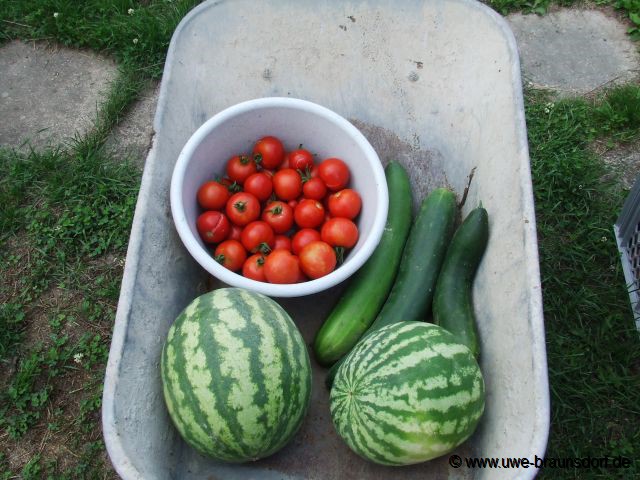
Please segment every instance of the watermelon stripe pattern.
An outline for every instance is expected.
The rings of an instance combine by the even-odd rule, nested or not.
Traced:
[[[484,410],[484,381],[478,365],[470,350],[456,341],[452,334],[437,325],[419,322],[400,322],[383,328],[369,335],[354,348],[337,372],[330,396],[331,415],[338,433],[355,452],[367,459],[385,465],[404,465],[418,463],[446,454],[462,443],[473,433]]]
[[[274,301],[263,295],[237,288],[223,288],[203,295],[194,300],[178,317],[170,329],[161,356],[161,372],[165,402],[174,424],[186,442],[203,454],[228,462],[245,462],[270,455],[284,446],[301,426],[309,404],[311,389],[311,373],[309,357],[302,337],[286,312]]]

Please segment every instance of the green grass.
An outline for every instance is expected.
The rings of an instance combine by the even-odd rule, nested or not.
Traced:
[[[81,156],[85,143],[79,141],[70,151],[57,150],[25,154],[0,150],[0,201],[3,206],[0,216],[0,250],[10,253],[0,259],[0,274],[4,277],[0,287],[0,363],[3,369],[14,367],[14,374],[0,385],[0,445],[9,452],[11,446],[38,432],[57,436],[81,454],[76,461],[62,469],[50,463],[56,459],[46,458],[24,465],[23,478],[38,478],[40,473],[59,476],[50,478],[102,478],[105,467],[100,457],[95,457],[95,448],[103,449],[99,423],[99,411],[104,373],[125,253],[139,184],[139,171],[129,163],[117,164],[96,149]]]
[[[101,148],[107,136],[151,79],[160,78],[171,34],[182,17],[198,2],[191,0],[126,1],[122,0],[0,0],[0,42],[15,38],[52,40],[75,48],[87,48],[114,57],[121,71],[100,109],[91,132],[58,149],[27,153],[0,150],[0,252],[0,293],[0,480],[15,478],[79,479],[114,478],[105,462],[99,416],[103,377],[129,231],[139,182],[139,172],[128,163],[116,164]],[[589,147],[595,142],[611,146],[638,141],[640,125],[640,87],[632,85],[611,90],[607,96],[592,100],[572,99],[554,103],[543,91],[526,92],[526,109],[538,227],[552,405],[552,422],[547,457],[622,455],[634,460],[633,469],[622,471],[586,470],[546,470],[540,478],[630,478],[639,476],[640,412],[637,400],[640,389],[640,341],[634,326],[611,228],[626,194],[608,180],[607,168]],[[552,5],[576,5],[573,0],[490,0],[489,5],[503,13],[518,10],[543,14]],[[629,33],[638,38],[640,0],[596,1],[623,10],[634,24]],[[32,456],[10,466],[11,453],[16,445],[31,445]],[[49,444],[71,451],[49,449]]]
[[[113,474],[101,455],[104,451],[99,419],[104,374],[127,242],[139,185],[140,171],[129,162],[116,163],[101,149],[108,134],[143,87],[145,79],[122,67],[121,73],[99,110],[93,129],[60,148],[29,152],[0,149],[0,250],[7,254],[0,257],[0,368],[13,370],[7,379],[0,376],[0,479],[13,478],[19,474],[24,478],[76,479],[112,478]],[[8,464],[9,453],[19,444],[36,453],[17,471]],[[68,451],[61,457],[58,450],[64,446]]]
[[[542,477],[555,478],[631,478],[640,475],[639,449],[640,441],[640,411],[637,400],[640,389],[640,336],[635,329],[612,228],[627,193],[614,184],[605,181],[607,170],[604,164],[588,147],[597,139],[613,142],[638,140],[640,125],[640,86],[630,85],[610,91],[606,97],[597,102],[575,99],[552,103],[545,94],[532,92],[528,95],[526,110],[537,216],[552,410],[551,428],[547,456],[556,458],[615,455],[627,456],[634,462],[632,469],[618,472],[603,470],[547,470]]]
[[[129,163],[116,164],[102,149],[106,137],[149,83],[160,76],[171,35],[182,17],[198,2],[181,0],[148,2],[93,0],[80,2],[61,0],[0,0],[0,43],[15,38],[53,41],[70,47],[91,49],[116,59],[120,72],[100,107],[92,129],[61,148],[24,154],[6,150],[0,152],[0,250],[8,254],[0,257],[0,370],[10,374],[0,377],[0,480],[15,478],[79,479],[114,478],[111,468],[105,462],[99,416],[103,380],[127,242],[139,184],[140,172]],[[33,456],[9,462],[17,444]]]
[[[11,300],[1,306],[0,311],[8,328],[0,330],[0,359],[4,359],[18,338],[17,332],[26,313],[24,307],[53,285],[61,285],[65,288],[75,288],[90,294],[80,272],[87,269],[84,262],[111,252],[123,253],[128,240],[128,231],[136,198],[138,172],[130,165],[117,165],[97,152],[84,157],[60,151],[33,152],[27,156],[3,150],[0,154],[0,198],[3,208],[0,218],[0,248],[16,252],[2,259],[0,264],[4,270],[20,270],[13,285],[2,285],[2,290]],[[25,253],[19,253],[20,248],[11,248],[9,244],[17,236],[22,246],[29,245]],[[112,288],[108,294],[114,294],[117,289]]]

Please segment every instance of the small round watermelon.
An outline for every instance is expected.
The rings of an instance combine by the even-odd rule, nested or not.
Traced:
[[[330,410],[335,427],[349,447],[364,458],[383,465],[405,465],[423,462],[448,453],[463,442],[473,433],[484,410],[485,400],[484,382],[479,366],[469,349],[456,341],[452,334],[437,325],[419,322],[400,322],[385,327],[369,335],[355,347],[338,370],[330,395]]]
[[[309,357],[302,336],[287,313],[273,300],[263,295],[238,288],[221,288],[198,297],[179,315],[169,331],[161,356],[161,374],[164,396],[170,417],[185,441],[200,452],[216,459],[229,462],[253,461],[273,454],[287,444],[301,425],[309,404],[311,388],[311,371]]]

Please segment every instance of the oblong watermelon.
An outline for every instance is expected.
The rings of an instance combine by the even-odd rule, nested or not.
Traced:
[[[301,425],[309,404],[311,388],[311,371],[309,357],[302,337],[289,316],[275,301],[263,295],[238,288],[223,288],[205,294],[195,299],[178,317],[170,329],[161,355],[161,375],[165,402],[173,422],[186,442],[202,453],[222,461],[241,462],[259,459],[275,453],[289,441]]]
[[[468,348],[458,343],[450,332],[436,325],[419,322],[400,322],[383,328],[369,335],[354,348],[337,372],[330,395],[330,410],[335,427],[349,447],[364,458],[383,465],[406,465],[422,462],[446,454],[459,445],[473,433],[484,410],[485,398],[484,381],[477,362]]]

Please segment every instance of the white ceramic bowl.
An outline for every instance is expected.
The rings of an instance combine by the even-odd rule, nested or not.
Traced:
[[[188,251],[203,268],[228,285],[244,288],[275,297],[292,297],[308,295],[325,290],[345,280],[360,268],[372,254],[382,235],[388,211],[388,191],[383,168],[375,151],[360,131],[344,118],[329,109],[308,101],[290,98],[273,97],[250,100],[225,109],[208,120],[193,134],[180,153],[173,172],[170,195],[172,214],[178,233]],[[201,184],[223,173],[227,161],[231,156],[250,152],[255,141],[266,135],[274,135],[283,141],[286,150],[292,150],[302,143],[305,149],[318,154],[319,161],[329,157],[339,157],[349,166],[351,173],[350,187],[358,191],[362,198],[362,210],[356,220],[359,230],[359,240],[347,256],[344,263],[331,273],[318,279],[295,284],[273,284],[251,280],[224,268],[215,261],[196,230],[196,219],[202,211],[196,200],[196,192]]]

